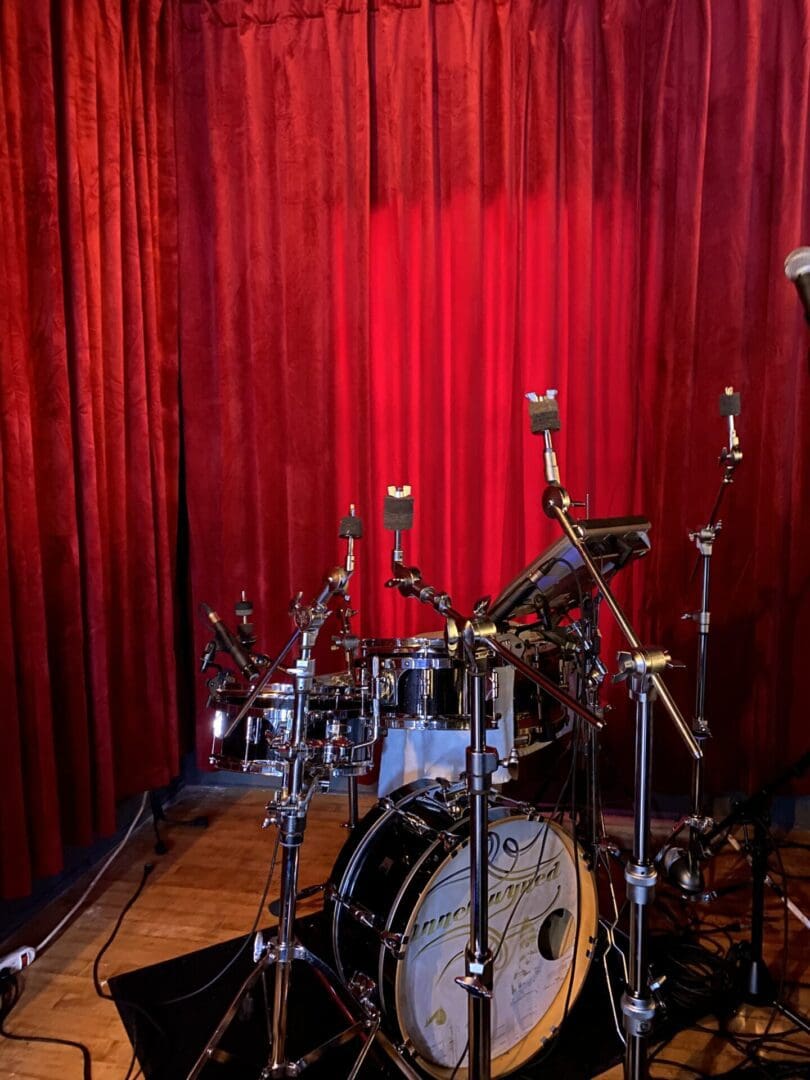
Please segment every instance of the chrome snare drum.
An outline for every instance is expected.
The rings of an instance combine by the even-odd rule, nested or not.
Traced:
[[[449,655],[443,637],[418,636],[401,639],[364,639],[360,645],[360,655],[356,663],[360,670],[359,681],[379,703],[382,724],[386,728],[417,730],[467,730],[470,720],[464,666],[460,660]],[[489,717],[488,726],[497,726],[497,720]],[[376,661],[378,673],[376,678],[371,675]],[[492,681],[488,698],[493,696]]]
[[[295,704],[294,686],[290,683],[271,683],[262,690],[246,716],[233,732],[229,733],[230,726],[241,711],[250,692],[231,678],[222,683],[212,679],[209,701],[214,710],[212,747],[209,762],[220,769],[282,777],[293,750],[291,743]],[[337,774],[363,775],[373,766],[372,720],[363,706],[362,691],[344,675],[316,676],[309,698],[305,742],[307,759]]]

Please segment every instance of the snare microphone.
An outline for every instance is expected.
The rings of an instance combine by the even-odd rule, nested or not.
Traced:
[[[200,610],[212,627],[219,646],[230,655],[244,677],[248,679],[253,679],[258,675],[258,671],[251,657],[245,650],[242,645],[233,635],[215,611],[207,603],[200,603]]]

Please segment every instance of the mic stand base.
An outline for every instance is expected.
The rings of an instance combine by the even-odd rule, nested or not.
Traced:
[[[752,882],[751,940],[740,944],[733,950],[741,961],[741,984],[744,988],[743,1001],[748,1004],[774,1008],[806,1033],[810,1034],[810,1020],[792,1010],[778,998],[776,984],[763,957],[765,887],[768,876],[768,855],[770,844],[769,826],[770,822],[767,803],[768,794],[762,793],[745,804],[746,810],[741,813],[739,821],[752,825],[753,839],[750,845]]]

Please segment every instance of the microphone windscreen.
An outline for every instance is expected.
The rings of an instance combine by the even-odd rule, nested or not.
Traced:
[[[786,276],[794,282],[803,275],[810,273],[810,247],[800,247],[791,252],[786,258],[784,266]]]
[[[388,530],[403,531],[411,528],[413,524],[413,507],[414,501],[412,496],[398,497],[389,495],[384,498],[383,519],[384,528]]]

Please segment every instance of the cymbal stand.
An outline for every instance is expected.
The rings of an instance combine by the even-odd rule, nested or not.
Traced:
[[[695,620],[698,630],[697,663],[694,717],[691,730],[702,751],[712,734],[705,713],[707,678],[707,663],[710,622],[709,600],[711,567],[714,543],[722,527],[719,515],[724,495],[729,485],[733,483],[735,470],[742,463],[743,455],[733,419],[740,414],[740,394],[733,391],[733,387],[726,387],[719,400],[719,412],[728,422],[728,446],[723,448],[719,460],[723,468],[723,477],[707,523],[696,532],[689,534],[690,540],[696,544],[698,554],[692,574],[693,580],[699,566],[701,570],[701,606],[699,611],[685,614],[681,618]],[[705,889],[701,862],[704,852],[703,838],[714,822],[705,813],[705,758],[693,759],[690,813],[678,823],[656,857],[657,864],[661,866],[673,885],[689,897],[700,897]],[[689,830],[688,850],[684,851],[672,843],[687,825]]]
[[[693,757],[700,759],[702,752],[662,679],[662,673],[671,663],[669,654],[661,649],[645,649],[588,551],[576,522],[570,514],[571,500],[561,482],[550,433],[561,429],[555,391],[543,397],[528,395],[532,434],[543,434],[546,487],[542,497],[543,511],[557,522],[585,565],[595,585],[605,600],[630,648],[619,653],[616,681],[626,680],[635,709],[635,783],[633,852],[625,868],[626,891],[630,907],[630,935],[629,980],[622,1002],[626,1044],[624,1072],[628,1080],[644,1080],[648,1076],[647,1043],[655,1015],[655,1002],[651,991],[648,968],[648,906],[653,900],[657,874],[650,854],[650,799],[652,740],[652,707],[655,700],[660,699]]]
[[[330,613],[327,606],[336,595],[344,595],[354,567],[354,539],[362,535],[360,522],[351,507],[350,516],[342,520],[340,535],[348,540],[346,564],[331,569],[318,596],[310,604],[303,604],[300,592],[291,603],[291,613],[297,627],[294,637],[300,640],[299,655],[291,671],[295,681],[294,711],[288,743],[272,749],[283,766],[282,788],[268,804],[264,826],[276,825],[282,852],[279,923],[273,941],[265,942],[259,934],[254,949],[255,966],[186,1080],[195,1080],[215,1052],[217,1045],[242,1000],[271,963],[275,967],[270,1024],[270,1055],[260,1079],[297,1076],[332,1047],[338,1046],[355,1036],[365,1034],[365,1042],[349,1076],[355,1078],[379,1025],[378,1013],[363,998],[350,1002],[340,1000],[334,989],[338,977],[321,961],[295,941],[294,932],[300,851],[304,836],[307,812],[312,796],[323,784],[322,778],[328,771],[328,763],[311,763],[307,738],[309,699],[315,675],[313,652],[321,627]],[[289,1059],[287,1046],[288,1004],[293,961],[310,963],[349,1019],[360,1005],[362,1011],[345,1030],[297,1060]]]
[[[341,624],[341,633],[332,637],[332,651],[342,650],[346,664],[346,675],[352,685],[356,685],[353,661],[360,644],[360,639],[351,632],[351,618],[358,614],[357,610],[351,609],[348,605],[337,613]],[[358,782],[356,774],[349,774],[347,781],[348,807],[348,819],[341,824],[344,829],[353,830],[359,821],[358,797]]]
[[[470,814],[469,850],[470,854],[470,913],[468,942],[465,952],[465,973],[454,980],[468,995],[468,1077],[472,1080],[491,1080],[491,1002],[493,991],[493,955],[489,941],[489,890],[488,886],[489,854],[489,804],[493,793],[492,776],[499,764],[498,751],[486,744],[486,686],[492,653],[507,662],[580,716],[599,727],[602,722],[550,680],[521,660],[508,648],[496,639],[496,625],[484,617],[488,601],[479,602],[471,618],[466,618],[453,607],[450,595],[424,583],[419,568],[405,566],[401,533],[413,526],[413,502],[410,486],[390,487],[384,505],[384,527],[395,532],[391,579],[385,585],[433,607],[445,620],[445,638],[449,656],[457,656],[461,645],[465,664],[470,710],[470,742],[465,760]]]

